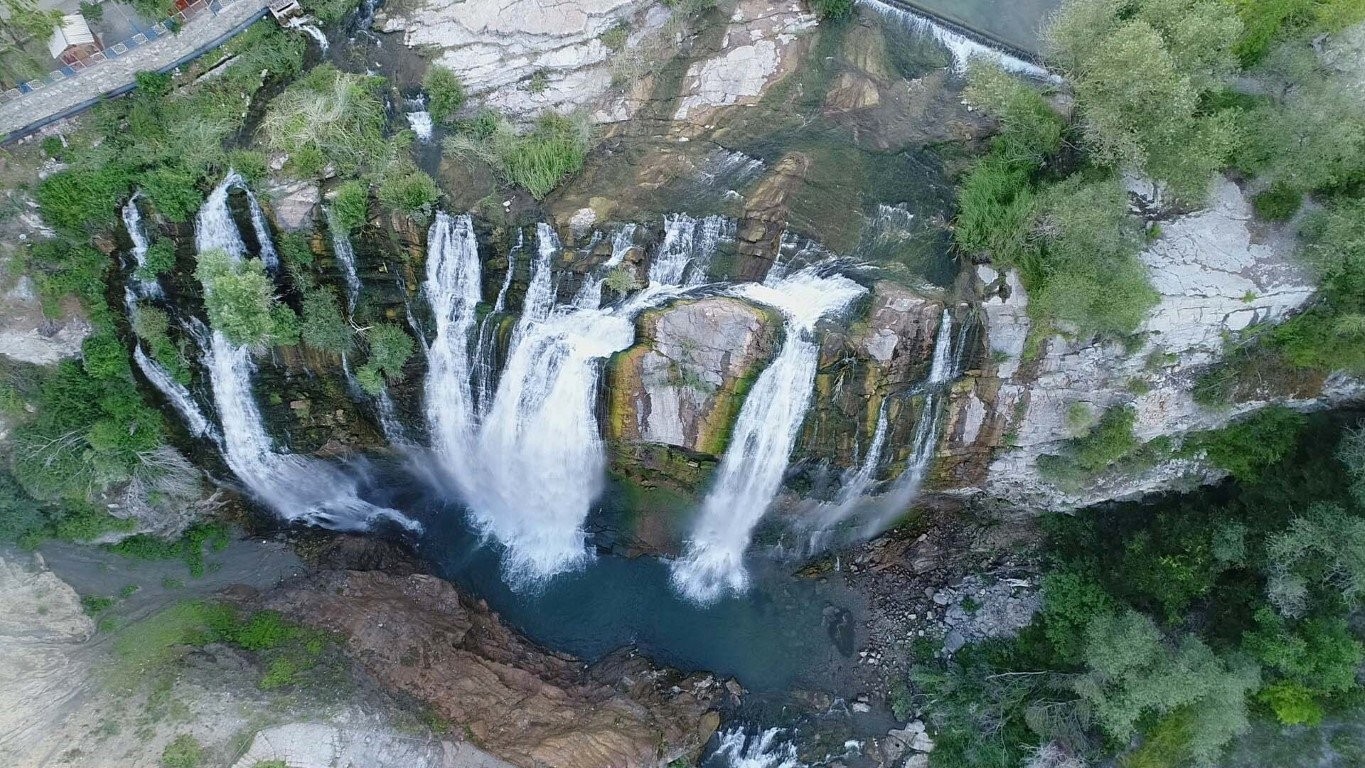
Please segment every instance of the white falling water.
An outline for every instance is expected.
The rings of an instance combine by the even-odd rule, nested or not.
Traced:
[[[290,20],[287,24],[288,28],[298,29],[311,37],[317,42],[322,53],[327,53],[330,47],[329,42],[326,37],[318,27],[313,23],[311,18],[306,16],[299,16]]]
[[[507,295],[512,284],[515,271],[515,257],[524,247],[524,236],[521,229],[518,229],[517,242],[508,254],[506,272],[491,312],[487,314],[479,325],[478,340],[474,354],[475,382],[475,398],[478,406],[485,409],[490,400],[495,374],[496,333],[501,319],[501,314],[505,311]]]
[[[416,135],[419,140],[424,143],[430,143],[433,137],[433,121],[429,112],[425,110],[405,112],[406,119],[410,127]]]
[[[842,275],[822,277],[813,266],[789,276],[737,287],[733,293],[783,312],[786,338],[778,355],[757,379],[742,406],[712,489],[707,495],[681,558],[672,564],[672,581],[683,594],[698,602],[712,602],[728,591],[740,592],[747,588],[748,576],[743,560],[755,528],[779,489],[810,401],[820,351],[814,328],[823,317],[839,312],[866,290]]]
[[[347,231],[340,223],[331,208],[324,208],[329,232],[331,236],[334,254],[341,268],[342,275],[347,289],[348,313],[353,315],[357,307],[362,285],[358,274],[354,249]]]
[[[259,257],[268,271],[273,275],[279,273],[279,258],[264,214],[254,193],[246,186],[244,181],[238,175],[236,185],[241,187],[246,193],[252,226],[260,248]]]
[[[1035,64],[986,45],[947,27],[931,17],[877,0],[857,0],[862,4],[876,12],[884,18],[895,20],[917,33],[928,36],[943,45],[952,55],[956,71],[964,71],[972,58],[977,57],[992,61],[1007,71],[1040,79],[1056,79],[1046,69]]]
[[[802,768],[794,743],[788,740],[780,740],[782,730],[774,727],[755,734],[750,734],[740,727],[731,727],[717,734],[717,747],[704,761],[705,768]]]
[[[433,447],[439,455],[456,458],[448,462],[454,469],[455,480],[463,487],[467,483],[464,460],[472,449],[475,418],[470,381],[470,333],[475,321],[475,310],[480,298],[481,272],[472,220],[467,216],[452,217],[441,211],[429,231],[425,292],[434,317],[436,331],[428,353],[428,371],[426,383],[426,405],[428,421],[431,426]]]
[[[911,454],[904,471],[878,505],[879,509],[863,526],[862,535],[874,535],[903,512],[918,495],[935,455],[939,433],[944,385],[957,378],[966,346],[966,336],[969,326],[964,323],[958,333],[954,334],[954,321],[949,308],[944,307],[937,334],[929,373],[922,387],[925,394],[922,408],[911,443]]]
[[[699,221],[683,214],[666,216],[664,235],[651,260],[649,275],[651,283],[692,287],[705,283],[707,269],[719,243],[734,236],[733,223],[720,216],[707,217]]]
[[[146,267],[146,254],[150,246],[137,204],[138,194],[134,194],[124,206],[121,213],[122,219],[133,245],[131,252],[138,271]],[[134,278],[137,296],[144,298],[160,298],[163,293],[158,281],[153,277],[139,275]]]
[[[603,287],[608,275],[623,263],[625,258],[634,246],[633,238],[638,227],[634,224],[627,224],[619,229],[612,237],[612,252],[608,260],[594,270],[593,274],[586,277],[582,286],[574,301],[575,306],[582,309],[594,309],[601,306]],[[599,241],[594,237],[593,244]],[[591,251],[592,244],[586,250]]]
[[[864,496],[876,481],[876,475],[884,452],[886,436],[888,429],[888,411],[889,399],[883,398],[878,411],[878,417],[872,438],[862,460],[857,468],[845,474],[838,496],[833,502],[817,504],[810,517],[813,529],[808,542],[809,549],[813,552],[821,549],[827,544],[835,526],[852,518],[865,503]]]
[[[186,429],[195,437],[207,437],[221,444],[221,438],[209,420],[204,414],[188,389],[177,381],[159,364],[144,353],[141,343],[134,346],[134,359],[139,368],[151,384],[164,395],[184,421]]]
[[[253,494],[283,518],[344,530],[363,530],[384,518],[415,530],[421,527],[395,510],[375,506],[359,498],[357,484],[349,475],[326,462],[293,454],[277,453],[266,430],[251,388],[253,368],[249,350],[232,344],[220,331],[212,331],[206,360],[215,402],[222,423],[224,460]],[[227,190],[242,181],[233,173],[212,192],[197,220],[196,242],[200,252],[220,248],[236,260],[244,257],[241,238],[226,208]]]
[[[446,258],[435,232],[428,265],[457,261],[460,269],[429,266],[426,287],[439,323],[432,352],[426,391],[434,446],[469,507],[471,518],[482,531],[507,546],[504,567],[513,583],[529,583],[584,563],[588,557],[583,524],[603,485],[607,460],[594,409],[604,359],[633,343],[635,314],[680,292],[682,287],[653,284],[617,307],[554,306],[553,270],[560,243],[544,224],[537,231],[538,246],[521,315],[513,331],[507,361],[487,405],[476,410],[469,395],[470,338],[479,291],[478,259],[472,234]]]

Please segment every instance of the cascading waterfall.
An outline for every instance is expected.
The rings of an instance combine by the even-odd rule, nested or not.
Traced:
[[[802,768],[795,745],[792,741],[782,739],[783,729],[772,728],[751,734],[741,727],[731,727],[718,733],[716,749],[703,761],[703,768]]]
[[[1035,64],[991,47],[947,27],[931,17],[877,0],[858,0],[859,3],[873,10],[884,18],[895,20],[915,32],[929,37],[943,45],[953,57],[955,69],[960,72],[965,70],[970,60],[975,57],[993,61],[1007,71],[1039,79],[1051,80],[1056,79],[1046,69]]]
[[[439,455],[458,458],[446,462],[454,471],[454,479],[462,486],[468,484],[462,460],[472,449],[475,414],[470,382],[469,333],[475,323],[475,309],[480,299],[481,271],[472,221],[468,216],[452,217],[441,211],[429,231],[425,292],[434,317],[436,332],[428,352],[428,371],[426,383],[426,407],[434,448]]]
[[[732,293],[782,311],[786,338],[778,355],[760,375],[743,403],[712,489],[706,497],[682,557],[672,564],[672,581],[683,594],[699,602],[712,602],[728,591],[740,592],[747,588],[748,576],[743,560],[754,530],[779,489],[811,398],[819,351],[814,327],[822,318],[839,312],[866,290],[843,275],[821,276],[817,267],[808,267],[788,277],[771,278],[764,283],[738,286]]]
[[[944,386],[958,377],[966,347],[968,324],[963,323],[959,331],[954,333],[954,320],[949,308],[944,306],[937,334],[929,373],[921,388],[924,393],[923,405],[911,443],[911,453],[904,471],[878,505],[879,511],[865,523],[861,532],[865,536],[875,535],[891,520],[900,515],[919,493],[935,454],[941,421],[941,406]]]
[[[554,264],[560,245],[552,230],[544,224],[537,226],[537,248],[522,308],[495,391],[476,409],[470,393],[470,334],[479,297],[480,275],[475,241],[466,219],[459,249],[442,244],[451,240],[433,229],[426,290],[439,326],[430,354],[427,400],[435,447],[469,507],[472,520],[486,533],[506,545],[505,570],[513,583],[527,583],[573,567],[588,560],[583,522],[602,489],[607,459],[595,413],[598,386],[604,360],[633,343],[635,315],[682,292],[683,285],[656,282],[614,307],[555,306]]]
[[[814,552],[827,546],[836,526],[852,518],[865,504],[865,495],[875,482],[884,450],[889,421],[888,414],[889,398],[883,398],[878,410],[878,417],[869,446],[857,468],[846,473],[837,498],[832,502],[816,504],[810,516],[812,531],[808,540],[809,551]]]
[[[434,126],[431,114],[427,109],[426,97],[419,95],[416,99],[410,100],[408,105],[414,108],[404,113],[409,126],[415,134],[419,141],[426,143],[432,142]]]
[[[507,295],[512,284],[515,271],[515,257],[524,249],[524,234],[518,229],[517,241],[507,256],[507,269],[491,312],[487,314],[479,325],[478,340],[474,355],[476,373],[475,392],[476,407],[485,411],[490,400],[495,374],[496,332],[501,316],[505,312]]]
[[[337,219],[332,209],[324,207],[324,211],[333,247],[334,254],[341,268],[342,276],[347,289],[348,314],[354,316],[358,303],[362,284],[358,274],[354,249],[346,230]]]
[[[359,498],[357,484],[347,473],[323,461],[296,455],[275,452],[250,387],[253,370],[249,349],[232,344],[219,330],[212,331],[206,363],[216,406],[222,422],[224,460],[251,492],[286,520],[306,522],[340,530],[363,530],[384,518],[414,530],[421,527],[395,510],[379,507]],[[219,248],[236,261],[245,257],[244,245],[227,208],[227,191],[242,180],[233,172],[210,195],[197,219],[196,244],[200,253]]]
[[[707,269],[719,243],[723,240],[734,236],[733,223],[720,216],[707,217],[699,221],[683,214],[675,214],[665,218],[664,236],[650,264],[649,277],[651,283],[695,287],[705,282]]]
[[[286,25],[290,28],[300,30],[314,39],[318,44],[321,52],[325,54],[329,51],[330,45],[328,40],[321,30],[314,23],[310,16],[299,16],[290,20]]]
[[[121,215],[126,230],[132,243],[131,253],[138,271],[146,267],[146,255],[149,248],[149,243],[137,204],[138,194],[134,194],[122,208]],[[157,279],[135,274],[135,293],[141,298],[158,298],[164,295]]]
[[[241,177],[235,173],[230,174],[236,177],[235,185],[243,189],[247,196],[249,212],[253,230],[259,245],[259,257],[266,268],[271,275],[278,275],[280,262],[266,218],[257,198]],[[240,244],[240,235],[237,240]]]
[[[638,226],[632,224],[627,224],[619,229],[612,237],[612,253],[608,260],[594,270],[592,275],[587,276],[574,302],[577,307],[583,309],[594,309],[601,306],[603,287],[609,274],[622,264],[634,244],[633,239]],[[591,251],[592,244],[586,249]]]
[[[177,381],[160,365],[146,355],[140,344],[134,346],[134,359],[139,368],[151,384],[164,395],[184,421],[186,428],[192,436],[209,438],[221,446],[222,438],[209,420],[204,414],[188,389]]]

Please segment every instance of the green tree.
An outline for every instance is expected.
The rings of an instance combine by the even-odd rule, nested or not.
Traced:
[[[352,345],[352,332],[341,311],[335,292],[328,288],[316,287],[304,292],[302,303],[302,317],[300,327],[302,341],[314,349],[339,355],[348,352]]]
[[[1267,538],[1265,558],[1271,569],[1268,585],[1271,601],[1284,616],[1294,617],[1304,615],[1314,588],[1328,591],[1351,607],[1358,606],[1365,595],[1365,518],[1349,514],[1339,505],[1319,501],[1312,505],[1304,515],[1294,518],[1286,529]]]
[[[367,361],[357,372],[357,378],[364,389],[371,394],[377,395],[382,389],[384,379],[395,382],[401,381],[403,377],[403,369],[415,350],[415,345],[411,337],[400,327],[391,323],[380,323],[369,329],[365,337],[369,352]]]
[[[200,254],[195,274],[204,287],[206,308],[211,326],[237,346],[257,346],[289,342],[293,312],[278,303],[275,294],[275,286],[258,259],[245,259],[234,262],[224,251],[211,250]]]
[[[1049,53],[1075,86],[1086,145],[1099,163],[1138,170],[1164,183],[1176,198],[1200,202],[1206,194],[1211,176],[1224,165],[1235,145],[1236,133],[1228,116],[1201,112],[1202,96],[1220,86],[1236,65],[1234,47],[1242,28],[1231,6],[1217,0],[1067,0],[1046,33]]]

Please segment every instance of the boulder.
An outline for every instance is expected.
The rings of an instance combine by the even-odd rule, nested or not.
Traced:
[[[733,297],[714,297],[677,303],[641,316],[636,343],[616,360],[612,370],[610,431],[613,440],[667,444],[714,456],[722,453],[747,388],[774,353],[781,322],[768,311]]]

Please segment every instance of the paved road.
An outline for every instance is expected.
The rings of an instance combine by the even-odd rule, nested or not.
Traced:
[[[56,115],[60,115],[98,96],[116,91],[133,83],[136,72],[165,70],[184,60],[195,57],[220,44],[228,36],[242,28],[251,20],[262,15],[268,6],[268,0],[237,0],[224,8],[215,16],[206,13],[188,22],[178,35],[159,38],[132,50],[123,56],[100,63],[66,80],[46,87],[0,106],[0,137],[37,125]]]

